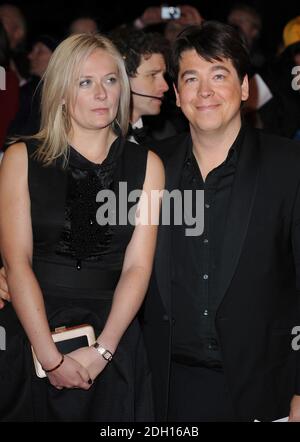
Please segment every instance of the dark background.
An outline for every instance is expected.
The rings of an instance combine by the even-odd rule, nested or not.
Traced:
[[[147,0],[140,0],[137,4],[132,2],[117,0],[86,0],[76,3],[59,0],[47,0],[43,1],[31,0],[14,0],[9,2],[20,7],[24,13],[28,22],[29,40],[36,35],[43,33],[54,33],[59,37],[63,36],[70,21],[79,15],[88,14],[94,16],[97,20],[100,26],[100,31],[105,32],[125,22],[131,21],[142,13],[145,8],[152,5],[161,5],[164,1]],[[261,45],[265,53],[270,54],[274,53],[281,40],[282,30],[287,21],[300,14],[300,5],[296,2],[292,0],[288,0],[271,4],[270,0],[266,1],[254,1],[243,1],[254,7],[261,13],[263,20],[263,30],[261,38]],[[202,0],[194,1],[193,0],[185,2],[196,7],[205,19],[215,19],[224,21],[231,6],[237,2],[233,0],[226,0],[222,1],[212,0]],[[184,4],[184,0],[178,1],[174,1],[164,2],[173,5]],[[7,2],[0,0],[0,4]]]

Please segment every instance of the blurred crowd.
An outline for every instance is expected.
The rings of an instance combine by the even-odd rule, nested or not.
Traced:
[[[238,29],[248,45],[252,63],[250,78],[251,94],[243,109],[244,118],[252,125],[277,134],[291,138],[300,138],[300,90],[299,71],[296,67],[300,65],[300,16],[289,21],[282,31],[282,42],[275,57],[270,57],[262,51],[259,44],[263,25],[262,18],[256,10],[246,4],[238,3],[228,12],[227,22]],[[8,3],[0,5],[0,64],[5,70],[5,88],[0,90],[0,151],[5,145],[5,140],[13,136],[33,134],[38,131],[40,123],[40,82],[53,52],[60,41],[55,35],[46,34],[37,36],[28,50],[27,40],[28,28],[24,15],[18,7]],[[186,4],[173,8],[167,8],[168,18],[163,14],[161,6],[151,6],[145,9],[143,13],[132,22],[111,30],[109,34],[127,61],[131,64],[132,50],[141,55],[155,54],[155,49],[143,47],[147,38],[154,42],[157,33],[161,36],[156,53],[163,55],[163,72],[165,84],[159,92],[164,98],[163,103],[159,110],[143,109],[140,116],[151,119],[148,123],[152,128],[152,138],[163,138],[185,130],[185,123],[182,116],[177,113],[171,80],[168,74],[169,66],[168,49],[178,34],[188,26],[201,24],[205,18],[196,7]],[[66,36],[76,33],[97,33],[101,25],[92,15],[78,17],[66,26]],[[138,102],[146,92],[141,89],[142,93],[135,95],[134,99]],[[135,72],[129,72],[129,76],[134,83]],[[158,95],[155,90],[152,95]],[[126,54],[131,50],[131,55]]]

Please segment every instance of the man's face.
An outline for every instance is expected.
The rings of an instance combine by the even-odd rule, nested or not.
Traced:
[[[11,48],[14,49],[24,40],[25,36],[25,30],[20,20],[19,14],[13,6],[12,8],[3,6],[0,10],[0,19],[7,33]]]
[[[178,78],[178,86],[175,91],[177,100],[176,102],[190,122],[191,128],[198,132],[202,132],[211,133],[223,131],[235,127],[240,123],[240,109],[241,101],[247,100],[248,96],[248,79],[246,75],[241,85],[240,80],[231,60],[225,59],[209,62],[204,59],[194,50],[187,50],[181,54]]]
[[[250,13],[240,10],[233,10],[229,15],[227,20],[229,24],[236,27],[240,29],[244,35],[250,47],[252,46],[253,42],[258,35],[259,31],[255,25],[254,20]]]
[[[30,61],[30,73],[39,77],[42,77],[46,70],[53,52],[44,44],[42,42],[38,42],[33,46],[32,50],[28,55],[28,57]]]
[[[142,61],[138,69],[135,77],[130,77],[131,91],[141,94],[148,95],[158,98],[141,97],[133,94],[132,97],[133,110],[132,115],[132,122],[135,123],[141,116],[148,115],[156,115],[160,113],[164,93],[169,89],[167,83],[164,78],[164,75],[166,71],[166,67],[163,55],[158,53],[156,54],[151,54],[150,56],[142,57]]]
[[[90,33],[94,34],[98,31],[97,27],[97,23],[92,19],[86,18],[76,19],[71,25],[70,32],[70,34]]]

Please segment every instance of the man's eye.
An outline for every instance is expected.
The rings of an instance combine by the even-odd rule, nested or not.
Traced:
[[[214,79],[219,80],[223,80],[225,77],[226,76],[222,74],[218,74],[214,76]]]
[[[186,78],[185,82],[188,83],[192,83],[196,81],[197,80],[196,77],[188,77],[190,78]]]

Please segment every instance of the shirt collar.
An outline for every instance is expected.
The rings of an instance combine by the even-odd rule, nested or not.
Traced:
[[[236,138],[229,150],[226,159],[224,163],[225,163],[230,160],[228,159],[234,158],[232,159],[237,159],[242,145],[245,133],[245,127],[242,125]],[[190,142],[187,151],[187,153],[185,161],[185,165],[190,165],[191,163],[192,157],[194,156],[193,151],[193,144],[194,143]]]

